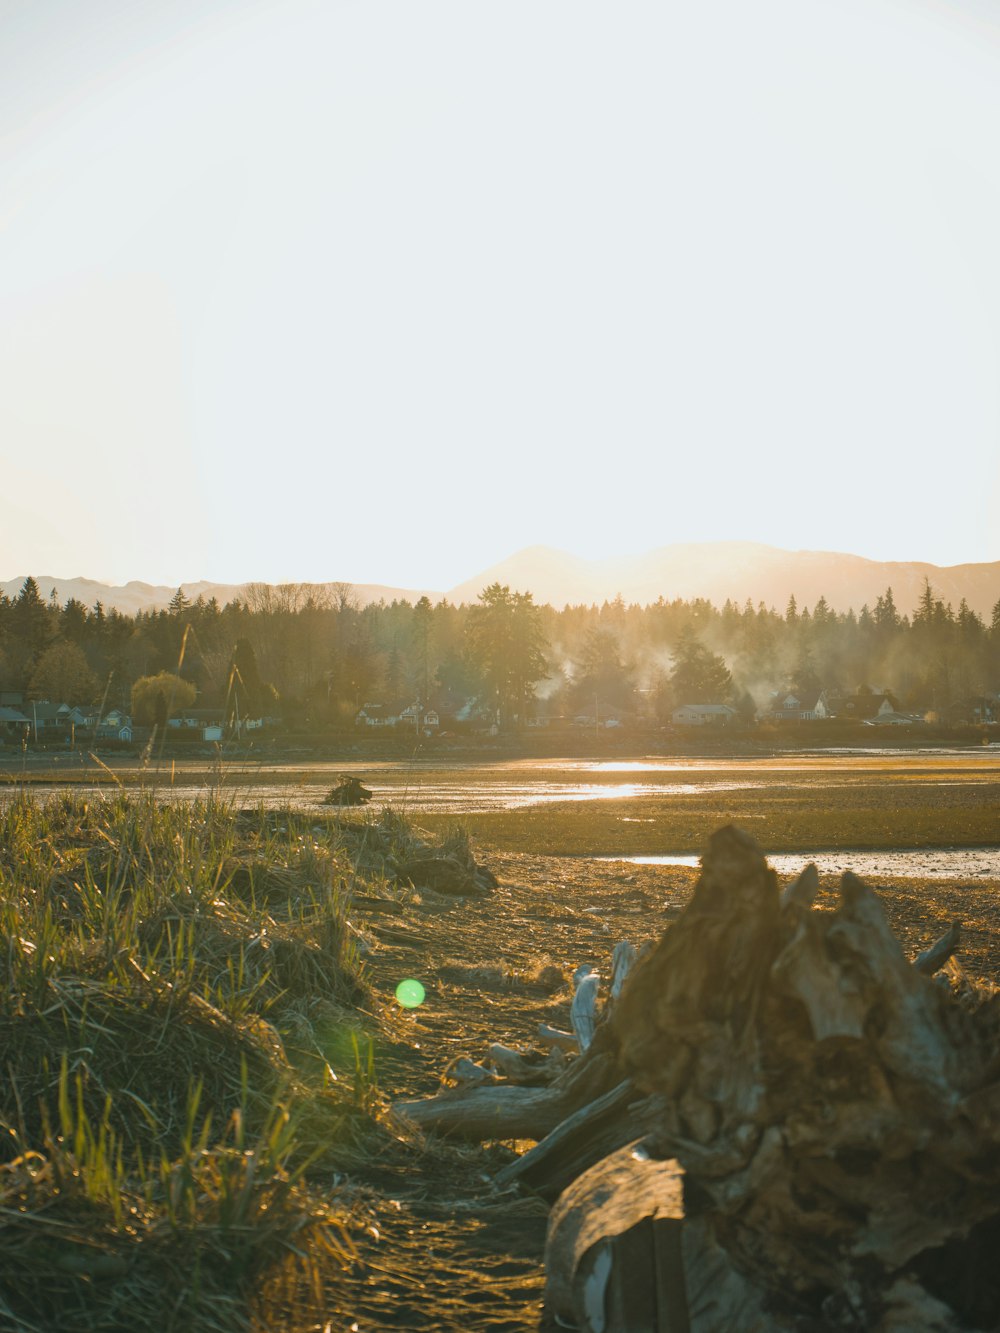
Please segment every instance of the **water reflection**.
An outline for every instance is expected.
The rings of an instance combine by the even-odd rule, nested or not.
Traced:
[[[799,853],[787,855],[767,855],[768,864],[782,877],[795,877],[810,862],[814,862],[821,874],[839,874],[849,870],[862,877],[886,876],[984,879],[1000,877],[1000,847],[994,848],[904,849],[873,851],[846,850],[824,853]],[[640,865],[699,866],[699,856],[677,855],[654,855],[650,856],[609,857],[593,858],[602,861],[614,861]]]

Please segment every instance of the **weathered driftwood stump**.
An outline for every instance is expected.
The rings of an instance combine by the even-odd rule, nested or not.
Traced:
[[[601,1249],[579,1254],[579,1240],[568,1240],[579,1271],[589,1271],[590,1312],[572,1282],[549,1288],[549,1308],[586,1329],[613,1329],[620,1292],[645,1285],[650,1329],[761,1330],[840,1328],[873,1330],[992,1329],[1000,1325],[1000,1280],[995,1257],[1000,1236],[1000,1072],[997,1037],[1000,1001],[992,995],[960,994],[927,975],[946,961],[957,940],[957,930],[913,964],[904,957],[873,890],[845,874],[836,911],[815,911],[816,872],[807,873],[780,898],[775,877],[752,838],[729,827],[713,836],[698,886],[686,911],[630,976],[608,1022],[621,1071],[657,1100],[656,1123],[644,1139],[630,1175],[618,1154],[612,1183],[602,1161],[573,1183],[573,1209],[611,1194],[634,1195],[646,1155],[675,1160],[684,1171],[684,1205],[679,1210],[674,1186],[647,1215],[679,1225],[679,1254],[667,1284],[656,1247],[631,1258],[623,1242],[633,1226],[604,1234]],[[564,1198],[553,1214],[547,1262],[550,1272],[567,1272],[567,1205]],[[603,1252],[605,1301],[596,1305],[594,1263]]]
[[[371,790],[364,786],[359,778],[349,775],[342,775],[338,786],[331,789],[323,800],[323,804],[345,807],[354,807],[367,804],[371,801],[373,794]]]

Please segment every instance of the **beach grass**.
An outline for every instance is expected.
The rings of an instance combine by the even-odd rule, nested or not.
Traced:
[[[382,1126],[363,1011],[370,1000],[358,935],[348,915],[355,890],[401,893],[385,876],[385,865],[413,842],[399,816],[315,819],[287,810],[239,809],[216,800],[161,805],[152,795],[115,791],[106,796],[16,796],[0,806],[0,1326],[21,1333],[58,1328],[63,1333],[155,1327],[166,1330],[292,1329],[312,1326],[320,1311],[322,1278],[351,1262],[348,1203],[313,1182],[360,1161],[388,1133]]]

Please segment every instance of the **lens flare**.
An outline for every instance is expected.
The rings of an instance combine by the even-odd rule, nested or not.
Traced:
[[[400,982],[396,989],[395,994],[398,1003],[405,1008],[415,1008],[422,1004],[425,998],[425,990],[422,984],[414,979],[407,979]]]

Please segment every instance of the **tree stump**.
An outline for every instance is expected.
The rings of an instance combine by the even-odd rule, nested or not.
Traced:
[[[751,837],[728,827],[713,836],[693,898],[683,914],[631,973],[609,1017],[608,1046],[637,1089],[655,1095],[656,1122],[641,1144],[654,1158],[674,1160],[684,1172],[683,1208],[678,1211],[675,1183],[647,1216],[666,1206],[683,1235],[680,1268],[686,1287],[684,1318],[695,1333],[745,1329],[988,1330],[1000,1327],[1000,1291],[995,1256],[1000,1238],[1000,997],[956,990],[929,975],[954,949],[957,931],[911,964],[892,934],[876,894],[852,874],[844,875],[836,910],[813,909],[815,886],[808,875],[781,900],[774,874]],[[567,1248],[557,1229],[550,1232],[551,1309],[586,1330],[631,1328],[614,1320],[613,1292],[664,1281],[645,1244],[632,1254],[608,1234],[589,1241],[604,1248],[606,1301],[596,1314],[580,1295],[587,1283],[566,1281]],[[575,1208],[610,1214],[618,1191],[635,1212],[635,1182],[601,1162],[572,1184]]]

